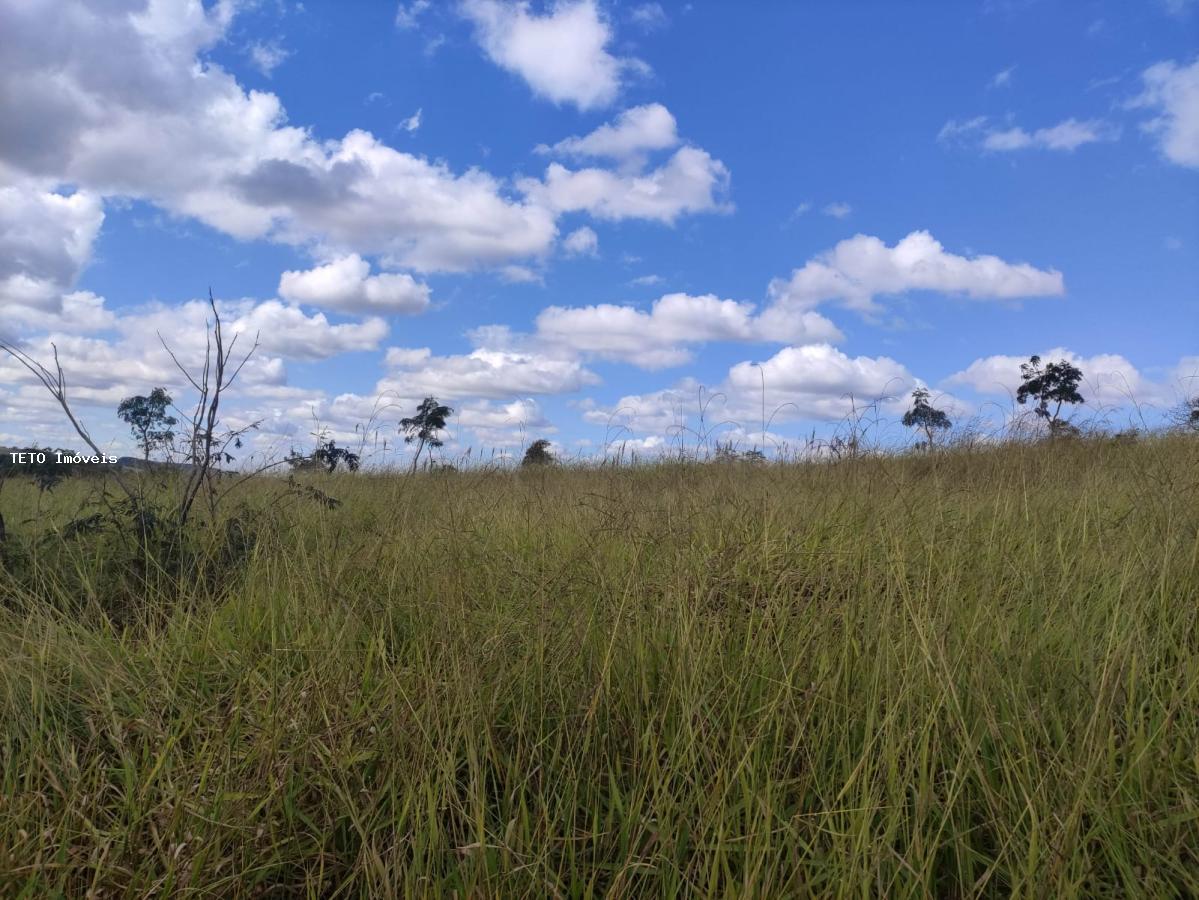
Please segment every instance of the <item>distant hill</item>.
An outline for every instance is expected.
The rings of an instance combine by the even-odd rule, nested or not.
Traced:
[[[149,461],[135,457],[124,456],[117,459],[114,467],[143,471],[190,471],[195,468],[191,463],[185,463],[153,460]]]

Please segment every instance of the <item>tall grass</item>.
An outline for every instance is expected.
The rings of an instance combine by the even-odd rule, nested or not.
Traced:
[[[237,516],[252,539],[230,565],[227,521],[203,524],[184,574],[110,564],[122,552],[110,533],[32,540],[35,489],[10,483],[2,500],[13,534],[0,577],[0,892],[5,896],[532,896],[1178,897],[1199,892],[1199,441],[1165,438],[1130,443],[1091,441],[807,465],[668,465],[610,469],[314,477],[313,484],[344,502],[335,510],[297,498],[279,504],[277,481],[251,482]],[[42,499],[42,533],[78,514],[83,484]]]

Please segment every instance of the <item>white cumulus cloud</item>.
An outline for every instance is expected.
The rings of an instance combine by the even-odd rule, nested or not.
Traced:
[[[625,72],[646,68],[640,61],[615,57],[607,50],[613,35],[595,0],[557,0],[545,14],[538,15],[525,0],[464,0],[460,10],[474,25],[477,40],[489,59],[500,67],[521,77],[536,94],[557,103],[571,103],[584,110],[606,106],[614,101],[620,90]]]
[[[544,344],[609,359],[625,361],[649,369],[679,365],[692,359],[687,345],[719,341],[789,343],[840,340],[841,334],[829,320],[811,311],[794,311],[773,307],[756,314],[754,304],[707,296],[693,296],[676,292],[657,299],[648,313],[629,306],[606,304],[571,308],[550,306],[537,316],[535,338]]]
[[[762,362],[745,361],[732,366],[723,380],[709,386],[687,377],[672,388],[625,396],[610,406],[588,404],[583,414],[584,421],[605,427],[608,440],[622,440],[622,428],[635,434],[657,436],[671,443],[681,437],[694,442],[702,406],[706,430],[721,422],[726,428],[715,435],[722,440],[737,434],[748,437],[751,443],[771,442],[771,425],[803,418],[835,423],[877,401],[891,406],[918,382],[903,365],[887,357],[851,357],[827,344],[786,347]],[[767,421],[767,433],[761,431],[764,404]]]
[[[230,323],[232,332],[252,336],[256,334],[264,352],[299,360],[320,360],[348,352],[376,350],[388,332],[388,326],[382,318],[372,317],[359,322],[332,324],[322,312],[307,316],[301,310],[274,300],[270,300],[255,305]]]
[[[637,156],[649,151],[669,149],[679,144],[676,120],[666,107],[658,102],[625,110],[613,122],[602,125],[586,135],[566,138],[549,147],[542,145],[537,148],[539,152],[574,156],[605,157],[622,160]]]
[[[1189,65],[1180,65],[1174,62],[1161,62],[1146,69],[1141,76],[1146,90],[1133,102],[1134,106],[1155,110],[1159,114],[1143,127],[1158,137],[1162,154],[1173,163],[1192,168],[1199,168],[1199,57]]]
[[[388,358],[396,372],[378,383],[380,392],[390,392],[403,397],[436,396],[444,398],[476,397],[502,399],[517,396],[569,393],[598,382],[598,378],[577,360],[527,352],[479,348],[469,354],[444,356],[423,355],[389,351]]]
[[[479,170],[455,173],[447,165],[397,151],[367,132],[354,130],[339,139],[319,140],[309,129],[289,125],[281,101],[271,92],[245,90],[232,75],[203,54],[225,37],[235,4],[221,3],[206,7],[198,0],[156,0],[152,3],[121,2],[110,8],[74,0],[53,3],[6,4],[0,34],[0,117],[5,124],[0,146],[0,169],[10,184],[23,178],[47,186],[74,185],[91,195],[143,198],[178,214],[190,216],[235,237],[322,244],[335,251],[387,254],[401,264],[424,269],[463,269],[546,253],[557,235],[553,216],[547,209],[506,197],[503,182]]]
[[[398,314],[412,314],[424,311],[430,303],[430,288],[405,273],[384,273],[370,276],[370,264],[355,253],[308,270],[283,272],[278,289],[280,297],[293,302],[357,313]]]
[[[1126,358],[1117,354],[1101,354],[1085,357],[1065,348],[1057,347],[1038,354],[1045,361],[1064,360],[1079,368],[1084,376],[1079,391],[1090,406],[1123,406],[1131,401],[1146,404],[1168,400],[1167,386],[1154,382],[1142,373]],[[1014,396],[1022,380],[1020,365],[1029,361],[1029,356],[995,355],[976,360],[967,367],[946,379],[946,385],[968,387],[981,394],[996,396]]]
[[[543,180],[522,179],[519,186],[532,201],[557,213],[584,211],[599,219],[610,220],[637,218],[672,223],[682,214],[726,210],[730,208],[726,198],[730,175],[724,164],[701,149],[684,145],[667,162],[657,168],[643,172],[617,172],[596,168],[571,170],[557,163],[549,165]]]
[[[891,247],[876,237],[860,234],[842,241],[793,272],[789,279],[775,279],[770,286],[770,295],[776,303],[804,310],[832,300],[862,312],[878,311],[877,297],[924,290],[979,299],[1010,299],[1062,295],[1065,291],[1063,275],[1055,269],[1043,270],[1026,263],[1011,263],[992,255],[966,257],[950,253],[927,231],[914,231]]]
[[[510,447],[528,443],[538,435],[553,433],[557,430],[546,416],[537,401],[532,398],[519,398],[506,403],[487,401],[476,401],[464,403],[455,411],[455,426],[469,430],[483,447]]]
[[[732,404],[742,419],[754,408],[753,401],[761,395],[764,374],[767,406],[773,409],[788,403],[793,414],[802,417],[835,421],[849,414],[855,403],[859,407],[876,400],[904,395],[916,381],[903,365],[887,357],[851,357],[827,343],[798,347],[786,347],[762,363],[742,362],[730,368],[727,381]]]
[[[0,317],[18,307],[50,314],[62,312],[62,295],[73,287],[80,273],[90,260],[94,242],[104,219],[102,203],[96,195],[82,190],[66,195],[44,190],[30,184],[17,183],[0,187]]]

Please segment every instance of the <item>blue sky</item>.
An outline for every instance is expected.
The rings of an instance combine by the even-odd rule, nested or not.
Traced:
[[[254,449],[267,454],[305,443],[316,424],[346,441],[382,405],[375,426],[394,443],[396,421],[429,392],[458,409],[448,454],[470,447],[511,451],[543,435],[564,453],[599,454],[614,436],[648,452],[667,446],[694,417],[700,390],[722,395],[711,412],[729,440],[772,447],[836,428],[853,404],[878,399],[893,418],[914,385],[925,384],[957,420],[1006,418],[1022,357],[1049,353],[1074,359],[1088,376],[1086,416],[1123,424],[1132,397],[1151,419],[1199,384],[1199,2],[759,3],[528,2],[390,3],[0,0],[0,116],[0,335],[42,358],[57,344],[76,399],[96,437],[116,450],[130,447],[112,411],[121,397],[161,384],[188,398],[156,335],[192,361],[202,349],[203,295],[212,286],[228,323],[261,343],[229,412],[235,425],[262,420]],[[24,371],[0,360],[0,443],[78,443]],[[763,381],[771,427],[760,433]]]

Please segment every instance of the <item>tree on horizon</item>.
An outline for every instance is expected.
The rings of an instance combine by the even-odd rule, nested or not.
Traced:
[[[438,437],[438,433],[446,429],[446,420],[453,412],[452,408],[440,404],[435,397],[426,397],[418,407],[415,416],[403,418],[400,422],[400,429],[405,435],[404,439],[406,443],[417,442],[417,451],[413,458],[411,471],[415,473],[422,450],[426,448],[440,448],[444,442]]]
[[[1061,419],[1062,404],[1080,404],[1086,402],[1078,390],[1083,376],[1082,371],[1065,359],[1043,365],[1040,356],[1032,355],[1027,363],[1021,364],[1021,373],[1023,380],[1017,391],[1016,400],[1021,406],[1031,399],[1036,401],[1032,412],[1048,423],[1051,438],[1066,433],[1076,433],[1077,429],[1067,421]]]
[[[556,458],[550,449],[551,445],[549,440],[543,438],[535,441],[527,448],[521,463],[522,467],[545,465],[550,465],[556,462]]]
[[[148,462],[152,451],[157,448],[166,449],[171,445],[175,437],[172,427],[177,424],[177,420],[166,412],[174,401],[163,387],[155,387],[148,396],[138,395],[123,399],[117,410],[118,417],[128,424],[131,432],[143,453],[144,460]]]
[[[926,438],[925,445],[930,451],[934,446],[934,435],[939,430],[948,430],[953,424],[945,412],[933,406],[930,401],[931,394],[925,387],[917,387],[912,393],[913,406],[903,415],[902,423],[905,427],[914,428],[923,432]]]

